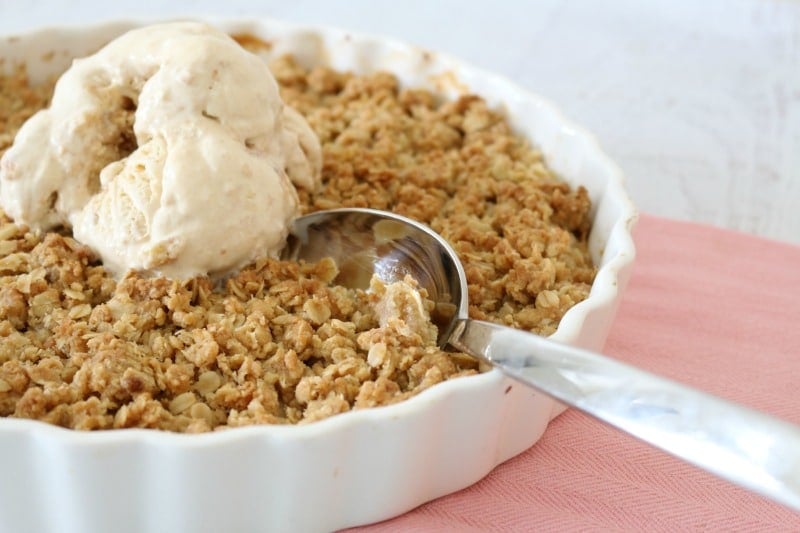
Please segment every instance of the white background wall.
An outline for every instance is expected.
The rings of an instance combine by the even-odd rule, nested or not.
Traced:
[[[126,0],[102,1],[0,0],[0,34],[8,35],[41,26],[130,17],[170,17],[191,15],[268,16],[386,35],[457,56],[508,77],[555,102],[569,117],[594,131],[603,147],[625,171],[633,198],[643,212],[703,222],[800,244],[800,2],[789,0],[675,0],[532,1],[314,0],[287,1],[205,0],[163,2]]]

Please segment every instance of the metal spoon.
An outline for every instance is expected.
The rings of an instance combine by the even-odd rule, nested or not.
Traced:
[[[800,511],[800,427],[616,361],[599,354],[569,346],[524,331],[468,318],[466,275],[455,252],[444,239],[425,225],[389,212],[347,208],[316,212],[296,219],[283,258],[313,261],[332,256],[341,270],[336,282],[354,288],[367,288],[374,273],[386,282],[397,281],[410,273],[427,291],[437,306],[431,317],[439,328],[439,345],[448,345],[490,363],[517,380],[701,468]]]

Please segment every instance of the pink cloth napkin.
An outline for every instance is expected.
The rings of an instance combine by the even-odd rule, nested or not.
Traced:
[[[635,269],[604,351],[609,355],[800,425],[800,248],[725,230],[642,215],[634,234],[638,253]],[[474,486],[429,503],[395,519],[351,531],[687,531],[800,531],[800,515],[697,469],[622,434],[577,411],[572,409],[552,421],[541,440],[527,451],[501,465]]]

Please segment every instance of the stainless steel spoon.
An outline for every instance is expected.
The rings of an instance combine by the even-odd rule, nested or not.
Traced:
[[[800,427],[594,353],[556,342],[528,332],[468,318],[466,275],[456,253],[445,240],[425,225],[391,213],[366,209],[338,209],[318,212],[296,219],[283,257],[313,261],[332,256],[341,270],[336,282],[354,288],[366,288],[374,273],[388,283],[410,275],[417,279],[437,306],[431,317],[440,329],[439,345],[448,345],[488,362],[515,379],[699,467],[800,511]]]

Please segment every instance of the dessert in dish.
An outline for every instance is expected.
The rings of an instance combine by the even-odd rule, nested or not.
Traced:
[[[74,431],[28,419],[0,416],[0,467],[7,477],[25,482],[0,484],[0,512],[8,529],[16,531],[136,531],[162,529],[173,531],[328,531],[383,520],[475,483],[500,463],[530,447],[541,437],[551,419],[564,409],[551,398],[525,390],[495,370],[443,381],[405,400],[378,408],[358,409],[309,424],[264,424],[192,435],[150,430]],[[364,115],[370,112],[369,100],[389,102],[413,87],[416,94],[433,91],[428,114],[459,124],[472,105],[502,111],[488,137],[516,133],[508,146],[535,146],[528,160],[535,165],[543,160],[572,186],[585,185],[592,200],[588,248],[598,269],[588,296],[564,313],[552,338],[600,351],[610,328],[635,255],[630,231],[636,214],[625,190],[621,173],[587,131],[566,119],[554,106],[508,80],[438,52],[429,51],[378,36],[368,36],[328,27],[314,27],[261,18],[226,20],[212,18],[208,21],[228,34],[253,36],[247,44],[285,76],[280,81],[284,101],[306,116],[317,107],[340,104],[327,129],[334,133],[352,129],[342,140],[358,138],[364,147],[337,147],[327,140],[328,180],[349,173],[356,188],[364,176],[379,181],[355,160],[352,172],[332,159],[366,155],[387,176],[411,176],[406,184],[425,191],[425,172],[412,176],[407,165],[426,166],[458,189],[465,181],[492,177],[490,160],[501,157],[503,141],[487,150],[480,146],[480,132],[474,130],[438,160],[436,154],[398,157],[405,171],[381,162],[391,147],[379,154],[367,135],[355,132],[365,121],[354,122],[358,97],[324,92],[317,82],[333,72],[348,84],[377,85],[388,71],[396,90],[364,95]],[[26,117],[46,105],[52,88],[47,85],[67,69],[72,58],[88,56],[124,32],[143,26],[141,22],[119,20],[71,27],[53,27],[0,38],[0,144],[0,152],[12,143],[13,135]],[[413,120],[397,130],[375,131],[375,140],[393,132],[399,151],[411,149],[401,137],[435,132],[434,120],[413,127]],[[484,259],[478,251],[461,257],[475,265],[472,275],[500,281],[508,271]],[[43,238],[32,235],[0,239],[0,258],[10,254],[8,241]],[[505,323],[537,318],[515,314],[510,302],[503,313]],[[94,272],[112,295],[118,282],[99,269]],[[356,200],[329,187],[330,204]],[[540,171],[527,177],[547,184],[554,171]],[[462,236],[453,236],[467,251],[480,241],[468,242],[466,225]],[[545,314],[537,331],[547,334],[556,327]],[[491,313],[491,300],[475,305],[471,313]],[[317,209],[300,188],[301,210]],[[321,115],[313,128],[321,135],[327,119]],[[510,201],[507,195],[485,201],[496,206]],[[553,287],[560,301],[568,302],[567,291]],[[472,104],[449,108],[463,96]],[[490,291],[481,291],[473,277],[473,292],[491,296]],[[27,80],[17,66],[26,65]],[[469,93],[486,98],[476,103]],[[101,266],[92,255],[90,267]],[[393,187],[389,195],[405,193]]]
[[[168,177],[156,161],[165,161],[168,150],[136,129],[143,104],[127,96],[137,107],[132,125],[130,103],[113,107],[136,135],[117,137],[127,144],[112,155],[93,161],[89,176],[100,185],[78,193],[80,206],[65,207],[72,196],[52,187],[45,189],[41,226],[6,199],[8,182],[23,183],[37,173],[17,152],[44,119],[29,119],[11,148],[2,145],[4,175],[0,191],[7,213],[0,228],[0,333],[5,338],[0,350],[0,415],[38,419],[77,429],[143,427],[192,432],[259,423],[303,423],[356,409],[398,402],[444,380],[480,371],[473,358],[439,350],[425,320],[426,301],[412,283],[387,287],[377,283],[369,293],[332,285],[337,267],[327,260],[313,265],[282,262],[270,257],[274,244],[257,249],[249,264],[222,281],[213,275],[241,267],[241,259],[224,265],[206,261],[187,270],[175,258],[150,240],[160,207],[152,187]],[[296,213],[341,206],[357,206],[391,210],[428,224],[451,243],[463,261],[469,280],[470,315],[550,335],[567,309],[587,297],[595,272],[587,247],[590,202],[585,188],[572,188],[547,167],[540,152],[511,130],[506,120],[474,94],[445,102],[426,90],[402,87],[388,71],[359,75],[322,66],[306,68],[287,56],[269,64],[280,88],[288,124],[275,135],[275,118],[267,134],[238,139],[239,147],[265,157],[278,147],[284,158],[277,167],[288,175],[313,177],[317,158],[303,124],[305,119],[321,145],[321,182],[277,179],[279,186],[298,185],[275,203],[289,207],[279,218],[285,223]],[[208,222],[192,228],[201,244],[204,231],[216,232],[223,217],[250,240],[264,237],[236,212],[248,213],[246,193],[231,175],[207,174],[207,180],[231,184],[221,217],[201,203],[184,205],[183,216]],[[20,109],[0,107],[0,141],[15,135]],[[134,251],[103,253],[105,243],[132,239]],[[3,81],[1,86],[28,91],[21,71]],[[222,112],[198,119],[211,128]],[[109,223],[109,219],[131,226],[120,234]],[[29,108],[42,107],[43,101],[32,97]],[[194,195],[190,182],[178,194]],[[59,109],[58,88],[51,109]],[[121,205],[135,216],[122,217]],[[261,46],[249,37],[242,44]],[[222,172],[219,164],[205,169]]]

